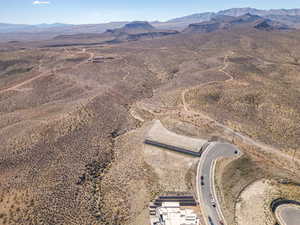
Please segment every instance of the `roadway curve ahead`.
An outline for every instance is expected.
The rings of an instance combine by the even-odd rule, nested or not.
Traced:
[[[214,180],[215,164],[218,159],[223,158],[234,157],[238,157],[241,155],[241,151],[231,144],[225,143],[212,142],[206,149],[202,155],[199,162],[197,170],[197,178],[196,182],[197,186],[197,193],[199,202],[202,209],[203,215],[207,225],[214,225],[227,224],[222,213],[220,205],[218,202],[214,185]],[[223,223],[219,222],[222,221]]]

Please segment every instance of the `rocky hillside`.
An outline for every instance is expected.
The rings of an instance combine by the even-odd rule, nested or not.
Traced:
[[[282,32],[263,32],[253,28],[249,29],[214,32],[206,34],[185,34],[171,35],[163,38],[110,45],[80,45],[78,40],[68,42],[74,46],[40,48],[50,44],[45,42],[0,44],[0,221],[0,225],[87,225],[143,225],[149,223],[149,202],[164,191],[192,191],[196,167],[189,158],[144,146],[143,142],[152,120],[159,119],[169,129],[177,133],[209,140],[222,140],[235,143],[244,150],[248,158],[228,166],[229,172],[220,175],[226,195],[224,207],[227,218],[234,218],[236,195],[253,180],[264,176],[261,168],[269,172],[265,177],[281,179],[287,173],[300,177],[296,161],[287,163],[279,161],[279,151],[295,159],[300,159],[299,145],[300,95],[300,31]],[[243,143],[227,129],[233,130],[268,145],[276,151],[266,152]],[[231,17],[225,16],[222,23],[230,25]],[[239,19],[250,21],[255,20],[251,17]],[[92,58],[100,60],[96,63],[91,63]],[[255,159],[255,163],[249,160],[250,156]],[[141,34],[152,34],[155,30]],[[58,45],[64,42],[55,40]],[[217,124],[222,124],[226,129]]]

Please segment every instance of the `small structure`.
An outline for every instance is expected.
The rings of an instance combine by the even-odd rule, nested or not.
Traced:
[[[163,202],[161,207],[156,208],[155,214],[155,218],[153,219],[152,220],[152,225],[199,225],[199,219],[197,215],[193,210],[189,209],[182,209],[179,202]]]
[[[184,194],[169,193],[168,195],[160,196],[150,204],[149,208],[151,225],[199,225],[199,219],[198,215],[194,212],[193,208],[197,207],[197,203],[192,195],[186,193]]]

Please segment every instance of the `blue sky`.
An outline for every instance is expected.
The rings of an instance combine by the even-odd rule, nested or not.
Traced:
[[[56,22],[76,24],[97,23],[113,21],[121,21],[144,20],[152,21],[157,20],[164,21],[169,19],[183,16],[195,13],[210,11],[216,11],[236,7],[251,7],[263,9],[294,8],[300,8],[300,0],[43,0],[39,1],[29,0],[0,0],[0,23],[14,23],[29,24],[52,23]]]

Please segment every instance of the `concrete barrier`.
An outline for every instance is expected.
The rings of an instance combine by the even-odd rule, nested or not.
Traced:
[[[196,157],[200,157],[202,153],[199,149],[199,152],[196,152],[186,149],[175,146],[174,146],[167,144],[162,143],[155,141],[146,139],[144,142],[146,144],[152,145],[158,147],[167,149],[173,151],[178,152],[184,154],[190,155]]]

